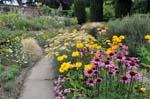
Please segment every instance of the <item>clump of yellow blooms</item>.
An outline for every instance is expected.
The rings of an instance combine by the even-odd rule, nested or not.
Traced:
[[[58,56],[57,59],[57,61],[63,61],[63,60],[68,58],[68,56],[66,55],[61,55],[63,56]]]
[[[93,64],[88,64],[84,66],[84,70],[88,71],[92,69],[94,66]]]
[[[125,36],[122,35],[118,37],[119,36],[114,35],[112,38],[112,40],[113,44],[117,44],[123,42],[121,41],[125,39]]]
[[[150,41],[150,35],[146,35],[145,38],[149,43]]]
[[[62,73],[66,72],[67,71],[74,66],[69,62],[65,62],[63,63],[62,63],[59,69],[59,72]]]
[[[76,62],[75,65],[75,67],[80,68],[82,65],[82,63],[80,62]]]
[[[84,47],[84,44],[82,43],[77,43],[76,45],[76,49],[77,47],[79,49]]]
[[[142,92],[145,92],[147,90],[145,89],[147,88],[144,87],[140,88],[141,93]]]
[[[96,44],[92,43],[94,44],[90,44],[89,47],[91,49],[101,49],[102,47],[100,45]]]
[[[79,52],[77,51],[73,52],[72,53],[72,57],[76,57],[80,56]]]
[[[120,35],[122,36],[118,36],[114,35],[112,38],[112,42],[111,40],[106,40],[106,42],[108,45],[112,44],[111,47],[106,50],[106,54],[109,54],[118,49],[119,46],[123,44],[121,43],[123,39],[124,41],[125,37],[126,36]]]

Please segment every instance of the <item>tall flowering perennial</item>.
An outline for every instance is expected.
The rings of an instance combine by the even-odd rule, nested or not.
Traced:
[[[150,42],[150,35],[145,35],[145,39],[149,42]]]
[[[70,98],[85,99],[89,98],[92,99],[112,99],[116,98],[127,99],[133,99],[138,96],[137,95],[139,91],[143,93],[147,92],[146,91],[146,88],[142,87],[142,74],[138,71],[139,65],[140,60],[138,58],[134,57],[128,56],[128,46],[122,44],[122,43],[125,38],[122,34],[121,36],[114,36],[113,35],[112,40],[108,40],[107,39],[106,44],[107,42],[109,47],[107,49],[97,44],[92,40],[90,39],[86,41],[80,42],[78,42],[75,46],[75,50],[71,52],[66,56],[69,56],[67,61],[63,60],[63,63],[60,64],[60,66],[59,70],[60,74],[66,77],[66,84],[64,88],[67,90],[67,88],[71,88],[72,92],[67,94],[64,98],[55,98],[58,99],[72,99]],[[137,91],[134,87],[137,87],[140,86]]]
[[[66,77],[63,77],[61,74],[54,83],[54,85],[55,85],[53,89],[56,95],[55,99],[66,99],[66,95],[70,93],[71,92],[71,88],[67,88],[62,90],[61,86],[62,88],[64,81],[65,83]]]

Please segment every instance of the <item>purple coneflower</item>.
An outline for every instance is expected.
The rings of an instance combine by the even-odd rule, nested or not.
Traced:
[[[120,55],[116,57],[116,60],[119,62],[124,62],[125,60],[125,56],[120,56]]]
[[[127,75],[137,80],[140,80],[142,77],[142,75],[138,72],[134,70],[127,72]]]
[[[131,61],[131,62],[126,63],[126,67],[130,69],[136,69],[140,66],[135,62]]]
[[[98,77],[100,78],[95,79],[95,83],[97,84],[102,82],[102,78]]]
[[[109,67],[111,67],[111,61],[110,60],[106,60],[104,63],[106,68]]]
[[[64,93],[67,94],[71,92],[71,89],[69,88],[65,89],[64,88]]]
[[[92,76],[94,71],[92,70],[87,70],[89,71],[84,70],[84,75],[88,77]]]
[[[94,80],[90,79],[86,81],[86,84],[89,86],[94,86],[95,82]]]
[[[127,75],[122,76],[120,78],[120,82],[125,83],[130,83],[131,81],[130,77]]]
[[[114,76],[115,75],[115,71],[109,71],[106,73],[110,76]]]

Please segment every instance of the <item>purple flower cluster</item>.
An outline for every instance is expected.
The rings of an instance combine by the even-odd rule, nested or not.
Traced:
[[[120,82],[127,83],[129,83],[135,79],[136,80],[140,80],[142,76],[139,72],[132,70],[130,71],[129,71],[124,75],[121,77],[120,78]]]
[[[55,99],[66,99],[65,95],[66,97],[66,93],[67,94],[71,92],[71,88],[67,88],[62,90],[61,88],[61,84],[64,83],[66,78],[61,75],[60,75],[54,83],[54,89],[53,89],[56,94],[56,95]]]
[[[93,86],[102,82],[102,78],[98,77],[99,78],[92,79],[88,79],[86,82],[87,85],[89,86]]]
[[[106,52],[102,50],[100,51],[96,51],[92,50],[91,53],[92,54],[94,54],[94,58],[91,60],[91,64],[95,65],[94,66],[94,68],[88,71],[84,70],[84,75],[88,78],[86,82],[87,85],[92,86],[96,84],[97,82],[97,77],[98,79],[98,82],[100,82],[102,81],[102,78],[99,78],[98,77],[101,77],[101,70],[102,68],[107,71],[106,72],[109,77],[117,75],[119,75],[118,80],[121,82],[130,83],[133,79],[138,80],[141,78],[141,74],[136,71],[135,73],[135,71],[139,66],[139,64],[140,60],[138,58],[134,57],[128,57],[128,47],[125,45],[120,45],[118,49],[109,54],[106,54]]]

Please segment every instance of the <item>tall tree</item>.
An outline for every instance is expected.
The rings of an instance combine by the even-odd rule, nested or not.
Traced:
[[[79,25],[80,24],[81,24],[85,22],[86,20],[86,16],[85,7],[84,0],[74,0],[74,8],[75,16],[77,17]]]
[[[146,0],[146,12],[149,13],[150,13],[150,0]]]
[[[103,19],[103,0],[90,0],[91,4],[90,2],[90,13],[91,11],[90,15],[91,21],[102,21]]]
[[[115,0],[115,14],[116,18],[125,16],[129,14],[130,14],[131,9],[133,1],[132,3],[132,0]]]

